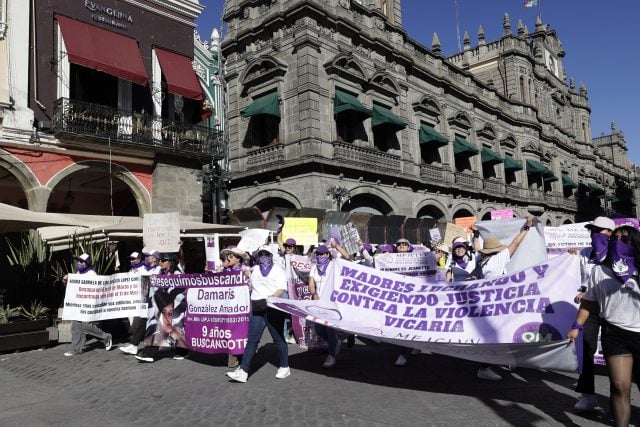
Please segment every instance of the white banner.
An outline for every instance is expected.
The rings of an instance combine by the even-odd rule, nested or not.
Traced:
[[[545,226],[544,230],[546,245],[547,249],[554,249],[583,248],[591,246],[591,238],[590,231],[584,227],[588,223],[578,223],[576,224],[569,224],[558,227],[553,227]]]
[[[339,329],[406,346],[488,363],[569,371],[577,371],[578,363],[575,347],[562,339],[576,317],[577,307],[572,301],[580,281],[579,259],[575,256],[563,255],[547,262],[496,279],[461,282],[432,282],[419,278],[403,276],[336,259],[327,280],[321,301],[297,301],[269,298],[269,304],[284,311]]]
[[[110,276],[88,276],[80,274],[70,274],[66,287],[63,315],[63,320],[75,320],[88,322],[127,317],[147,317],[147,303],[143,297],[141,275],[136,273],[118,273]]]
[[[413,252],[397,253],[388,253],[378,254],[374,256],[374,264],[377,269],[388,272],[393,272],[400,274],[411,276],[426,276],[435,274],[437,269],[437,261],[435,252],[424,250],[420,251],[414,250]]]

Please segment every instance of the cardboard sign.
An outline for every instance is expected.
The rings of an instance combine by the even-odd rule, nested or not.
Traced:
[[[180,244],[180,224],[178,211],[173,213],[145,214],[143,220],[143,237],[144,245],[154,249],[161,253],[178,253]]]
[[[490,216],[491,214],[491,220],[508,219],[512,219],[513,217],[513,210],[511,209],[503,209],[501,210],[497,210],[491,211]]]
[[[317,222],[317,218],[286,217],[285,221],[282,233],[283,233],[283,241],[289,238],[295,239],[298,245],[314,245],[318,243],[318,235],[317,230],[318,226]]]
[[[468,235],[466,229],[455,224],[447,223],[446,225],[445,234],[443,242],[446,244],[450,245],[452,241],[456,238],[460,237],[468,241]]]

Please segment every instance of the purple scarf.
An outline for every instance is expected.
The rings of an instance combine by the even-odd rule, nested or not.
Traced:
[[[591,254],[589,258],[589,262],[595,264],[599,264],[606,258],[609,244],[609,238],[607,235],[600,233],[592,233],[591,236],[592,246],[592,250]]]
[[[629,279],[633,279],[637,274],[632,246],[618,239],[612,241],[609,250],[611,262],[611,268],[618,279],[626,286]]]
[[[272,256],[264,255],[261,256],[258,256],[256,260],[259,266],[261,273],[264,277],[268,276],[268,275],[274,265]]]
[[[131,263],[131,269],[137,269],[143,265],[145,264],[142,262],[138,262],[140,263]]]
[[[79,263],[75,265],[79,274],[84,274],[92,270],[94,269],[90,266],[86,266],[86,264],[83,268],[81,263],[80,265]]]
[[[321,276],[325,275],[327,269],[330,262],[331,261],[329,257],[318,256],[320,257],[316,257],[316,259],[318,274]]]
[[[454,254],[454,258],[455,264],[456,264],[461,268],[466,270],[467,266],[469,262],[469,258],[465,255],[461,257],[456,257]]]

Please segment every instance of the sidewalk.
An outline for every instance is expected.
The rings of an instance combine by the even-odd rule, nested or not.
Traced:
[[[539,426],[564,425],[593,426],[610,424],[608,412],[576,414],[571,410],[577,398],[573,390],[578,375],[526,369],[496,369],[505,379],[494,382],[476,379],[477,363],[430,354],[413,355],[406,367],[398,368],[393,365],[398,350],[388,345],[365,345],[359,342],[351,349],[344,348],[334,369],[322,369],[322,355],[289,347],[292,376],[283,380],[274,379],[276,353],[266,334],[254,363],[254,372],[246,384],[231,383],[226,377],[226,356],[194,354],[182,361],[164,359],[152,364],[143,364],[115,349],[107,353],[100,344],[83,354],[67,358],[62,355],[70,346],[63,345],[43,350],[0,355],[0,426],[181,426],[262,425],[401,426],[429,425],[440,426]],[[596,378],[597,391],[602,405],[608,406],[608,379],[602,370]],[[634,416],[640,415],[640,395],[634,386],[632,397]]]

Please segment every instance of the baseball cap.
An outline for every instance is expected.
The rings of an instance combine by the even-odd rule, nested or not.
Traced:
[[[92,265],[92,261],[91,256],[85,253],[75,257],[76,260],[79,260],[83,262],[88,265]]]
[[[591,222],[585,225],[585,228],[592,229],[590,228],[596,227],[602,229],[608,229],[612,231],[616,228],[615,222],[611,219],[607,217],[602,216],[598,216],[600,217],[597,217]]]
[[[315,249],[315,253],[318,254],[322,254],[329,253],[329,251],[326,245],[320,245]]]
[[[284,245],[292,246],[296,246],[296,240],[292,238],[288,238],[284,243]]]
[[[141,257],[141,255],[137,252],[135,251],[130,254],[129,259],[136,259]]]

